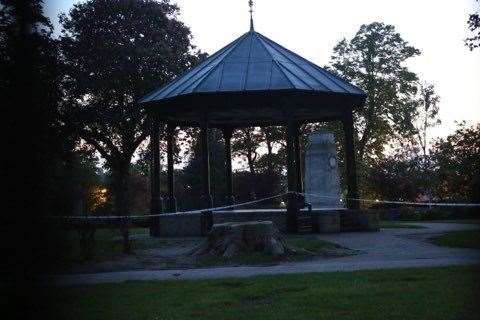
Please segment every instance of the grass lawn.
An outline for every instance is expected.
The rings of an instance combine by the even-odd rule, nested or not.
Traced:
[[[380,228],[406,228],[417,229],[421,229],[425,228],[424,226],[416,225],[398,221],[380,221]]]
[[[433,243],[442,246],[454,247],[469,248],[480,249],[480,230],[472,230],[470,231],[462,231],[452,232],[436,237],[432,239]]]
[[[54,302],[55,319],[102,319],[129,320],[224,319],[271,320],[333,319],[479,319],[480,309],[480,280],[477,266],[470,267],[453,267],[406,269],[291,275],[263,276],[243,279],[231,279],[188,281],[146,282],[128,282],[121,284],[106,284],[76,287],[44,288],[44,292],[35,295],[36,298],[47,297]],[[32,310],[40,318],[44,309]]]

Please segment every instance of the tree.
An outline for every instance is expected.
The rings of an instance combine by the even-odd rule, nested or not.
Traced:
[[[36,278],[38,273],[49,273],[58,261],[58,242],[52,242],[59,230],[51,224],[45,223],[45,216],[54,214],[51,195],[58,181],[55,174],[58,167],[62,168],[65,145],[63,140],[68,134],[59,123],[57,109],[61,94],[58,86],[59,76],[57,49],[56,41],[52,37],[52,25],[44,15],[41,0],[20,1],[0,0],[0,97],[2,112],[2,124],[0,128],[0,143],[3,151],[0,164],[0,178],[4,187],[2,191],[2,222],[0,228],[0,249],[2,253],[2,272],[9,275],[10,280],[6,287],[15,288],[14,294],[8,295],[4,314],[14,314],[19,318],[31,318],[38,317],[38,308],[48,311],[51,301],[46,297],[42,297],[34,287],[32,280]],[[61,198],[55,199],[55,203],[63,199],[63,194],[58,194]]]
[[[204,180],[201,173],[203,170],[203,153],[200,135],[200,130],[193,128],[185,131],[190,137],[188,141],[190,152],[190,156],[188,162],[185,167],[178,172],[178,177],[176,187],[176,192],[179,206],[183,209],[200,209],[203,205],[202,200]],[[209,130],[208,137],[209,141],[211,194],[215,206],[220,206],[225,204],[225,167],[224,144],[221,131],[213,128]]]
[[[286,143],[285,138],[286,134],[284,128],[279,126],[270,126],[266,127],[261,127],[260,130],[261,138],[265,144],[267,149],[267,153],[261,156],[258,162],[259,166],[265,171],[272,176],[276,171],[281,172],[285,162],[281,158],[280,160],[278,150],[276,154],[274,151],[275,147],[279,148],[283,147]]]
[[[357,133],[356,142],[359,163],[363,161],[365,157],[382,156],[385,144],[398,136],[413,135],[413,127],[412,123],[416,109],[413,99],[417,89],[417,76],[404,65],[407,60],[420,54],[419,50],[410,45],[397,33],[392,25],[375,22],[367,25],[362,25],[354,37],[348,41],[344,39],[335,46],[331,61],[331,66],[334,72],[358,85],[367,93],[365,107],[356,111],[355,116],[355,125]]]
[[[475,12],[477,13],[470,14],[467,22],[469,30],[472,32],[472,36],[466,39],[465,40],[465,44],[472,50],[476,48],[480,47],[480,12]],[[480,8],[480,1],[479,3],[479,10]]]
[[[415,129],[417,141],[421,148],[424,160],[427,156],[427,148],[428,144],[427,133],[428,129],[435,126],[440,124],[442,122],[438,118],[439,107],[438,104],[440,100],[439,96],[435,92],[434,85],[426,83],[420,86],[420,93],[417,101],[418,105],[417,109],[418,111],[418,117],[420,121],[419,125]]]
[[[64,147],[63,141],[59,137],[65,135],[58,121],[57,107],[61,94],[58,88],[59,76],[57,51],[57,43],[51,37],[53,28],[49,20],[43,15],[42,1],[0,1],[0,97],[4,114],[0,137],[3,148],[8,151],[9,156],[2,157],[1,168],[2,179],[9,187],[5,192],[5,198],[13,200],[4,205],[4,212],[36,212],[37,216],[48,214],[51,203],[47,202],[49,191],[52,171],[61,159]],[[31,201],[13,201],[17,196],[29,194]]]
[[[132,156],[138,147],[149,134],[149,122],[136,101],[150,90],[163,84],[198,61],[198,53],[191,44],[190,30],[176,18],[180,9],[168,0],[155,1],[151,0],[91,0],[74,5],[68,15],[64,14],[60,16],[62,31],[60,42],[65,65],[65,75],[64,88],[69,95],[64,113],[65,119],[87,143],[97,150],[106,161],[106,165],[112,172],[114,185],[115,213],[121,215],[129,215],[128,182]],[[126,228],[123,232],[125,242],[124,251],[129,251],[128,232]]]
[[[379,159],[374,159],[369,169],[369,173],[366,179],[364,194],[368,195],[370,199],[377,198],[385,200],[402,201],[416,201],[419,196],[423,194],[422,183],[424,176],[421,163],[418,157],[411,157],[407,154],[401,152],[397,152],[386,157]]]
[[[436,166],[436,176],[438,183],[436,192],[440,199],[450,201],[463,201],[480,202],[480,124],[468,128],[465,123],[460,123],[456,131],[452,134],[443,139],[437,139],[432,146],[431,157]]]
[[[262,141],[262,135],[257,127],[244,127],[234,131],[232,137],[232,152],[234,156],[240,157],[246,160],[249,171],[250,186],[249,190],[252,198],[256,198],[255,177],[257,173],[257,162],[260,157],[259,148]]]
[[[429,141],[428,134],[429,129],[441,123],[438,117],[440,97],[436,95],[434,85],[425,83],[419,85],[419,90],[414,99],[416,106],[416,110],[413,116],[413,135],[405,137],[404,139],[398,139],[398,144],[391,147],[396,147],[396,153],[404,155],[404,163],[408,155],[408,163],[418,165],[422,168],[422,172],[415,173],[423,178],[416,181],[418,189],[421,190],[422,194],[430,198],[434,196],[434,188],[435,182],[430,175],[433,171],[431,160],[428,150]]]
[[[232,151],[235,156],[239,156],[246,159],[249,170],[253,176],[256,172],[256,162],[259,157],[259,153],[258,149],[262,140],[262,136],[259,131],[257,127],[244,127],[234,131],[232,139]]]

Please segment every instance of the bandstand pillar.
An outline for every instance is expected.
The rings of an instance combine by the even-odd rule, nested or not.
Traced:
[[[168,212],[177,212],[177,204],[175,196],[175,189],[174,166],[174,159],[175,127],[173,124],[168,124],[167,127],[167,169],[168,191]]]
[[[300,193],[304,192],[303,182],[302,165],[301,157],[300,138],[300,124],[296,124],[294,130],[295,130],[294,135],[294,144],[295,158],[296,180],[296,191]],[[298,195],[298,201],[299,205],[303,207],[304,205],[304,196],[302,195]]]
[[[163,213],[163,201],[160,195],[160,162],[159,139],[159,124],[157,119],[153,117],[150,135],[151,161],[151,172],[150,176],[151,182],[151,199],[150,212],[152,215],[159,214]],[[159,217],[152,217],[150,223],[150,236],[159,236]]]
[[[233,194],[232,168],[231,149],[231,140],[233,132],[233,128],[227,127],[222,130],[225,143],[225,170],[226,192],[226,205],[233,205],[235,201]]]
[[[359,209],[359,201],[354,199],[358,198],[357,180],[356,173],[356,164],[354,142],[355,130],[354,132],[353,117],[352,110],[347,110],[342,121],[344,130],[345,138],[345,154],[347,186],[347,209]]]
[[[209,145],[208,136],[208,122],[202,123],[200,136],[201,140],[202,152],[202,168],[203,186],[203,190],[202,201],[205,208],[209,208],[213,207],[213,202],[210,191],[211,190],[210,183]]]
[[[296,122],[290,121],[287,125],[287,171],[288,191],[293,192],[297,191],[296,175],[297,175],[295,163],[295,134],[298,129]],[[298,198],[296,194],[288,194],[287,213],[287,231],[290,233],[296,233],[297,231]]]

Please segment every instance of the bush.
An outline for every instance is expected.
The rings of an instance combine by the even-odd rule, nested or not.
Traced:
[[[476,207],[457,207],[459,208],[454,208],[453,207],[452,212],[453,210],[451,219],[479,219],[480,217],[480,208]]]
[[[470,219],[480,219],[480,209],[475,207],[448,207],[434,206],[430,208],[422,206],[417,207],[384,208],[376,208],[380,215],[380,220],[394,220],[417,221],[440,220]],[[371,209],[373,209],[372,205]]]
[[[422,216],[421,212],[417,209],[412,207],[403,207],[398,210],[399,216],[399,220],[416,221],[421,220]]]
[[[434,208],[430,209],[426,209],[422,216],[422,220],[442,220],[449,219],[453,218],[453,214],[449,209],[437,208]]]
[[[392,209],[376,209],[377,212],[379,212],[380,219],[383,220],[388,220],[390,221],[399,219],[399,210],[398,208],[394,208]]]
[[[434,207],[431,209],[426,209],[422,216],[422,220],[437,220],[458,219],[478,219],[480,216],[478,208],[472,207]]]

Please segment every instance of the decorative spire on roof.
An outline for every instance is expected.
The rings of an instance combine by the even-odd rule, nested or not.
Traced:
[[[254,31],[253,16],[253,0],[249,0],[249,4],[250,8],[249,13],[250,11],[250,31]]]

